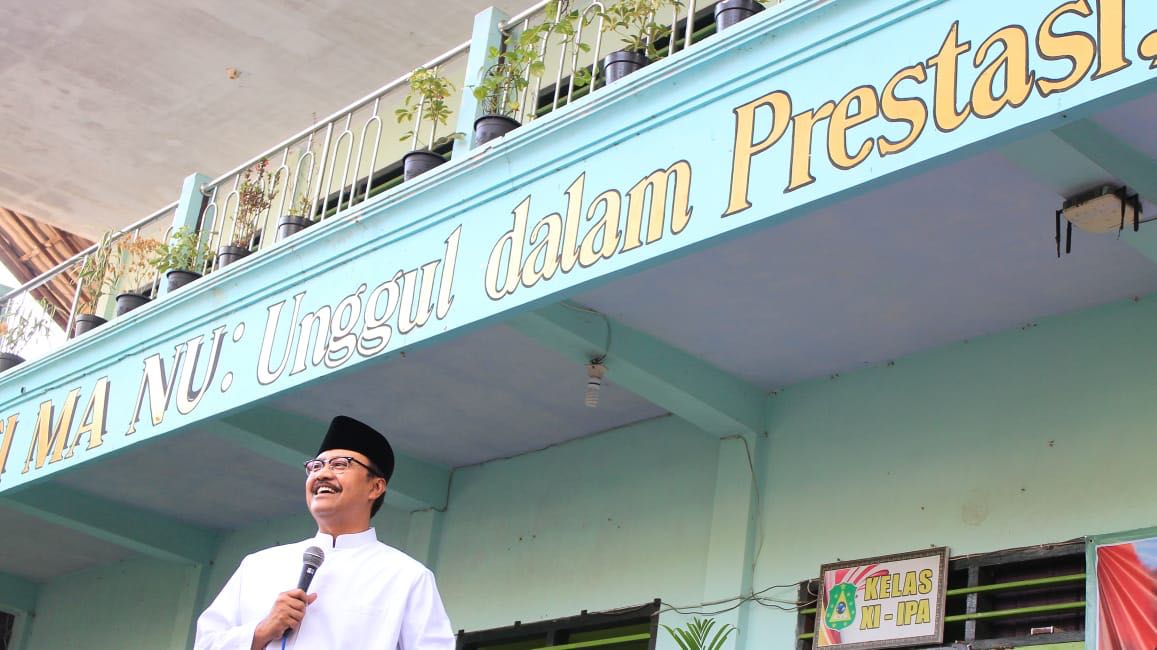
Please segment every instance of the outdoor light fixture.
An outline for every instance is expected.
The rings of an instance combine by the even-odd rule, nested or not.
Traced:
[[[585,314],[593,315],[601,318],[604,323],[606,336],[602,353],[592,357],[586,367],[588,377],[585,391],[584,402],[587,407],[593,408],[597,407],[603,378],[607,370],[603,364],[610,354],[612,339],[612,329],[610,319],[603,313],[593,309],[564,301],[559,304],[565,308]]]
[[[1058,258],[1061,254],[1061,221],[1063,216],[1066,222],[1065,237],[1065,253],[1071,253],[1072,227],[1075,225],[1086,232],[1101,233],[1124,230],[1127,216],[1131,207],[1133,231],[1137,231],[1141,222],[1142,207],[1139,195],[1135,193],[1130,195],[1126,187],[1103,186],[1067,199],[1061,209],[1056,211],[1056,225],[1055,236]]]
[[[592,408],[597,407],[603,377],[606,372],[606,367],[601,363],[602,359],[593,359],[591,363],[587,366],[587,373],[588,377],[585,394],[585,406]]]

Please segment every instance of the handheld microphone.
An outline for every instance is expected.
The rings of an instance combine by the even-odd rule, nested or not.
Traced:
[[[318,546],[311,546],[304,551],[303,556],[303,564],[297,587],[300,590],[307,591],[317,570],[324,561],[324,552]]]
[[[317,570],[324,561],[324,553],[319,547],[311,546],[306,549],[303,554],[303,564],[297,587],[303,591],[307,591]],[[282,636],[282,647],[284,648],[285,643],[291,631],[290,629],[286,629]]]

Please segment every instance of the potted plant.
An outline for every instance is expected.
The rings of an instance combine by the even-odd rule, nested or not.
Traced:
[[[268,210],[275,192],[276,185],[268,174],[269,159],[261,158],[253,168],[245,169],[238,190],[238,201],[229,244],[220,247],[217,252],[217,267],[222,268],[248,255],[260,242],[259,223],[259,216]]]
[[[110,273],[115,233],[110,231],[105,233],[94,251],[85,257],[77,273],[78,291],[77,307],[72,329],[72,336],[78,336],[107,322],[106,319],[95,313],[102,297],[108,294],[111,284],[108,279]]]
[[[214,233],[201,234],[184,226],[174,232],[167,242],[161,243],[156,250],[156,255],[150,262],[157,272],[165,276],[168,291],[173,291],[201,277],[203,270],[211,266],[214,256],[208,241]]]
[[[482,115],[474,123],[474,145],[479,146],[504,135],[522,124],[515,118],[519,110],[518,94],[526,87],[527,81],[517,66],[507,61],[499,61],[486,69],[482,79],[472,92],[481,104]]]
[[[315,223],[308,217],[312,212],[312,204],[307,192],[300,195],[288,214],[281,216],[278,221],[276,231],[276,241],[280,241],[293,235]]]
[[[34,309],[22,309],[5,300],[0,318],[0,372],[5,371],[25,361],[18,353],[33,339],[47,337],[50,331],[49,323],[55,316],[55,308],[44,300],[37,301]]]
[[[105,279],[110,293],[124,288],[124,280],[130,282],[129,289],[116,294],[116,316],[121,316],[148,303],[151,299],[153,285],[151,281],[143,283],[145,271],[151,268],[151,260],[160,245],[159,241],[151,238],[131,237],[119,238],[111,249],[111,254]]]
[[[716,621],[696,617],[684,626],[673,628],[666,625],[661,625],[672,637],[681,650],[721,650],[728,637],[738,629],[728,623],[712,633]]]
[[[527,27],[514,36],[506,38],[501,47],[492,47],[488,52],[488,59],[496,62],[484,70],[481,81],[473,88],[474,97],[480,102],[483,115],[475,121],[474,144],[478,146],[505,134],[521,125],[516,118],[521,107],[520,96],[527,88],[531,78],[540,76],[546,68],[539,48],[543,39],[554,33],[562,36],[564,45],[569,39],[573,39],[580,28],[581,14],[576,10],[568,10],[568,1],[556,0],[546,5],[544,22]],[[588,45],[580,43],[579,48],[585,51],[590,50]]]
[[[452,110],[447,102],[454,91],[453,84],[434,70],[419,67],[409,77],[409,92],[404,99],[402,107],[395,110],[395,116],[399,124],[410,124],[410,130],[401,136],[400,141],[414,139],[417,147],[403,156],[403,179],[409,180],[445,162],[443,156],[433,151],[433,147],[446,139],[424,145],[419,138],[423,122],[428,122],[432,130],[439,124],[446,126]],[[457,132],[448,136],[449,140],[461,136]]]
[[[623,0],[600,11],[604,31],[616,33],[624,42],[623,48],[603,58],[603,69],[606,83],[609,84],[639,69],[660,56],[655,43],[670,34],[670,26],[655,21],[664,8],[682,7],[681,0]]]
[[[721,0],[714,6],[714,16],[717,32],[722,31],[750,17],[764,9],[763,5],[756,0]]]

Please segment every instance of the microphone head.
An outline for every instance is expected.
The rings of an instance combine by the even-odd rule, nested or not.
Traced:
[[[315,569],[315,570],[320,567],[324,560],[324,553],[321,548],[315,546],[311,546],[304,551],[303,556],[303,563]]]

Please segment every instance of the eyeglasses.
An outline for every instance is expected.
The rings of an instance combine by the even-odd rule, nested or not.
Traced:
[[[329,468],[336,474],[343,474],[355,463],[362,466],[369,472],[375,476],[382,476],[378,471],[352,457],[345,456],[343,457],[334,457],[327,459],[313,459],[307,460],[303,464],[308,476],[322,470],[328,464]]]

